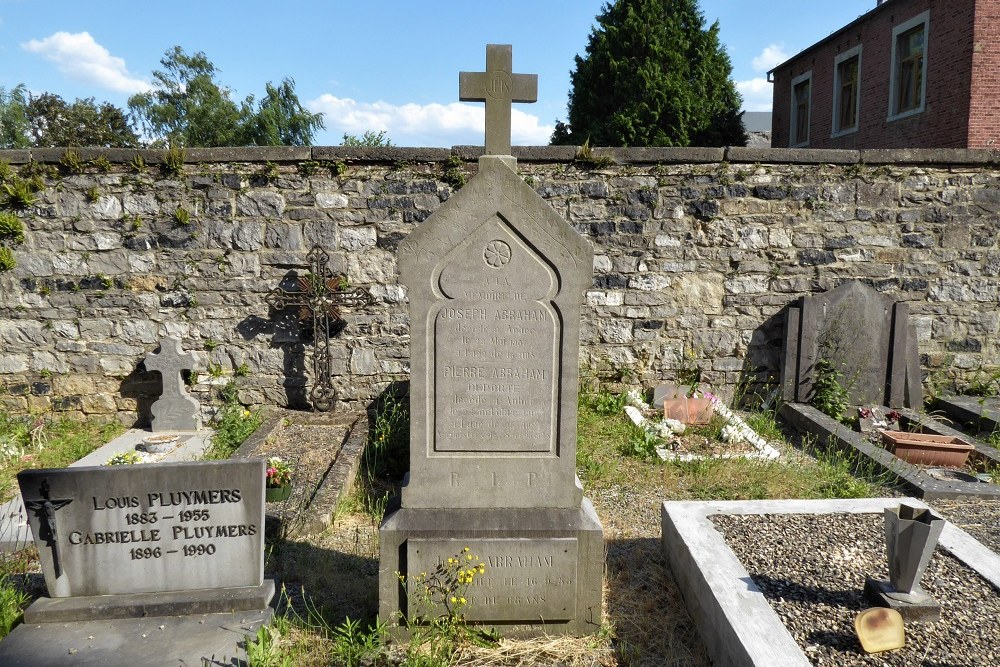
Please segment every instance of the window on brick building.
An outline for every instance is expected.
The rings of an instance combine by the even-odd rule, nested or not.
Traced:
[[[799,147],[808,145],[809,141],[811,106],[811,83],[812,73],[811,71],[792,79],[791,122],[790,128],[789,143],[790,147]]]
[[[834,65],[834,80],[833,137],[857,131],[859,122],[860,104],[860,86],[861,44],[835,57]]]
[[[929,23],[929,11],[924,13],[896,27],[893,31],[893,42],[892,71],[890,83],[890,103],[889,120],[923,112],[926,92],[927,50],[927,39]]]

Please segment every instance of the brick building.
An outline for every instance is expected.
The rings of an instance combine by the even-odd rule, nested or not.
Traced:
[[[993,148],[1000,139],[1000,0],[883,0],[869,12],[771,70],[768,75],[774,86],[772,147],[843,148]]]

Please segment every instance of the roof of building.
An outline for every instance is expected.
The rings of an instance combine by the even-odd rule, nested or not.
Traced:
[[[850,29],[856,25],[864,21],[873,14],[881,10],[886,6],[890,4],[892,0],[881,0],[876,6],[853,21],[838,29],[833,32],[826,37],[809,46],[777,65],[767,72],[769,82],[772,78],[772,74],[786,65],[799,58],[806,53],[818,47]]]

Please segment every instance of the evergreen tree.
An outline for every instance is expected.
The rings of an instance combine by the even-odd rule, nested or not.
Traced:
[[[746,145],[746,136],[740,113],[741,98],[731,78],[732,64],[720,42],[718,21],[708,28],[695,0],[617,0],[605,5],[588,40],[585,57],[576,56],[568,107],[568,123],[557,122],[552,144],[582,145],[586,141],[595,146],[705,146]]]

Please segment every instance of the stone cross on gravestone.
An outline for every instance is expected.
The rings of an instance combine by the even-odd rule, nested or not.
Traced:
[[[289,291],[279,287],[272,290],[267,296],[268,303],[279,312],[289,307],[298,307],[298,320],[307,321],[311,316],[314,339],[313,368],[314,385],[310,393],[310,400],[315,411],[326,412],[334,407],[337,395],[332,383],[332,360],[329,341],[331,324],[340,321],[340,306],[365,306],[374,304],[374,297],[367,289],[360,287],[345,289],[342,283],[344,277],[334,274],[330,266],[330,256],[317,244],[310,251],[307,257],[310,265],[310,274],[296,278],[297,291]]]
[[[181,374],[182,370],[192,370],[197,362],[196,353],[182,351],[180,339],[168,337],[161,339],[159,352],[148,354],[143,363],[147,371],[160,371],[162,378],[162,395],[151,407],[153,417],[151,430],[155,432],[170,431],[191,431],[200,429],[199,404],[186,390]]]
[[[537,74],[512,74],[512,45],[489,44],[487,48],[487,72],[460,72],[460,101],[486,102],[485,151],[486,155],[511,155],[511,103],[532,103],[537,101]]]

